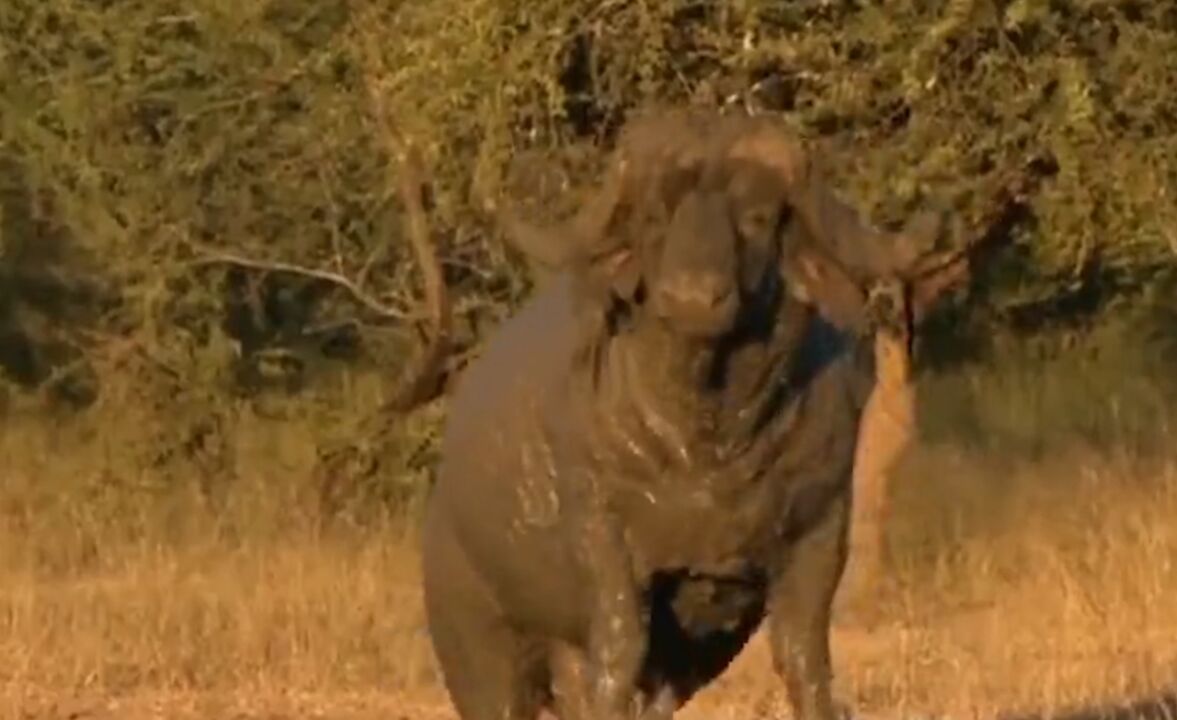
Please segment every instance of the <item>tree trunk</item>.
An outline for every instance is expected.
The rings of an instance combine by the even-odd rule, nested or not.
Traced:
[[[839,594],[839,616],[848,611],[852,615],[875,616],[869,603],[876,595],[881,573],[884,550],[885,529],[889,513],[889,483],[895,465],[915,436],[915,389],[912,381],[909,333],[911,328],[891,329],[877,331],[874,341],[876,383],[866,404],[860,425],[853,480],[853,509],[849,545],[849,560]]]

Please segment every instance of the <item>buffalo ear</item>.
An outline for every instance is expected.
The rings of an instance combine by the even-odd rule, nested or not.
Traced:
[[[927,317],[933,306],[949,291],[968,283],[970,276],[970,262],[966,252],[943,253],[924,262],[909,280],[911,313],[914,324],[918,325]]]
[[[638,256],[629,246],[623,246],[593,258],[581,258],[570,267],[574,280],[581,289],[583,298],[599,310],[604,311],[617,306],[618,302],[628,305],[636,302],[643,279]]]
[[[585,271],[592,279],[593,285],[626,302],[632,302],[635,298],[642,281],[642,274],[639,256],[631,246],[624,245],[589,261]]]
[[[614,254],[609,270],[610,283],[613,294],[629,304],[635,301],[643,279],[641,269],[641,265],[638,255],[631,248],[626,248]]]
[[[936,209],[929,209],[914,214],[906,222],[895,238],[894,257],[893,261],[898,267],[905,268],[920,266],[929,261],[935,262],[935,258],[944,254],[936,251],[937,244],[946,231],[948,220],[946,212]]]
[[[861,334],[867,327],[867,303],[865,293],[841,264],[808,242],[788,242],[782,262],[782,272],[787,289],[795,298],[814,307],[824,319],[843,330]]]

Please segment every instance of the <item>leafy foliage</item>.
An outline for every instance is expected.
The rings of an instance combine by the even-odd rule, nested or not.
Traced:
[[[1009,244],[978,272],[969,299],[943,315],[939,329],[950,336],[1036,332],[1113,312],[1119,303],[1169,287],[1177,254],[1177,6],[1131,0],[902,0],[886,3],[852,0],[627,2],[476,0],[270,0],[250,4],[217,0],[8,0],[0,15],[0,361],[8,381],[73,405],[144,408],[168,429],[143,439],[155,456],[233,412],[234,394],[298,390],[303,400],[352,407],[339,373],[391,379],[415,344],[417,276],[395,197],[396,162],[380,135],[389,128],[424,150],[431,171],[430,222],[456,306],[459,351],[455,367],[527,289],[527,279],[498,243],[482,203],[509,190],[508,170],[531,156],[578,188],[593,180],[601,153],[630,109],[652,102],[733,103],[780,114],[802,135],[825,148],[844,192],[885,222],[926,201],[953,205],[970,227],[1011,168],[1044,154],[1057,168],[1009,230]],[[374,317],[337,284],[300,273],[208,260],[217,256],[289,264],[346,278],[390,311]],[[539,198],[549,214],[568,211],[568,200]]]

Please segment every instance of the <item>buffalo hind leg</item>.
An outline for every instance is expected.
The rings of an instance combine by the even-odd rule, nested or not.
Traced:
[[[849,517],[849,498],[846,492],[836,499],[816,526],[790,545],[773,579],[769,601],[771,650],[775,669],[785,682],[795,720],[834,720],[838,717],[832,696],[832,673],[829,642],[832,603],[847,557],[847,525]]]
[[[432,642],[448,692],[461,720],[535,720],[548,700],[550,686],[546,648],[541,644],[524,638],[505,623],[489,590],[477,575],[442,518],[434,516],[427,520],[423,562],[426,618]]]

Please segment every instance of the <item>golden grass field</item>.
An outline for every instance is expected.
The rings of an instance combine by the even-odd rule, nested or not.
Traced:
[[[85,469],[112,465],[110,444],[77,445],[60,431],[0,428],[4,475],[0,488],[0,717],[89,719],[451,718],[422,625],[415,539],[411,524],[391,519],[363,526],[323,526],[301,488],[306,456],[299,439],[256,428],[237,461],[240,480],[215,508],[181,480],[162,490],[153,477],[121,478]],[[841,618],[833,639],[839,694],[865,718],[1053,716],[1072,710],[1164,698],[1177,678],[1177,461],[1107,457],[1077,447],[1042,461],[1003,464],[947,448],[920,448],[902,466],[890,543],[891,575],[869,617]],[[784,717],[785,704],[762,644],[755,641],[726,676],[682,712],[688,718]],[[1153,709],[1177,713],[1177,700]]]

